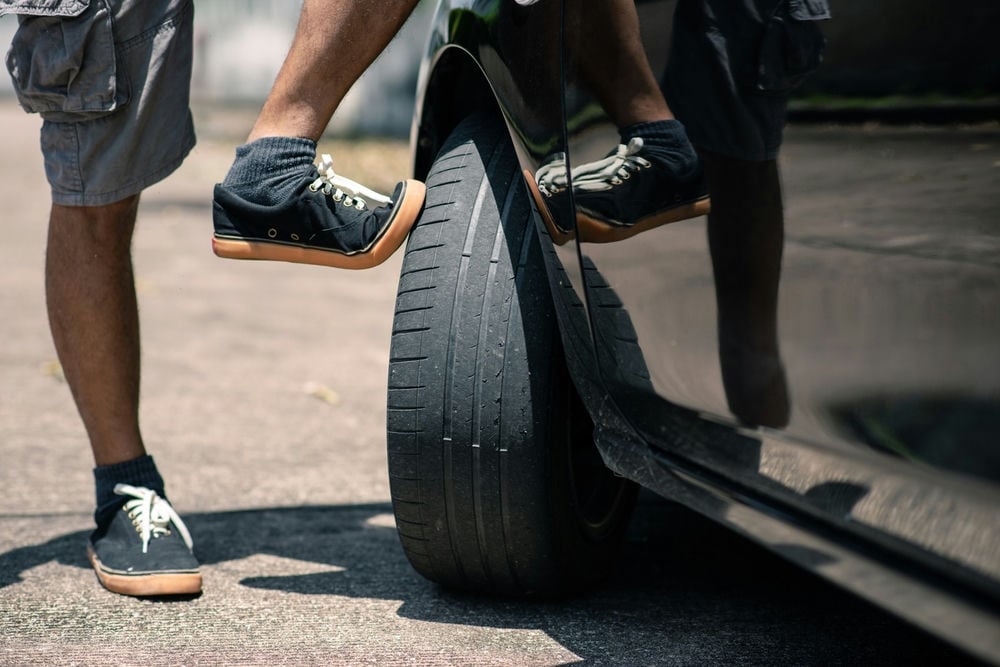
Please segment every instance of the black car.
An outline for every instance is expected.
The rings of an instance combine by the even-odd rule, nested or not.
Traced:
[[[580,67],[581,50],[614,50],[595,29],[585,41],[569,37],[583,18],[572,0],[443,0],[438,7],[422,66],[412,143],[415,172],[428,186],[425,210],[409,238],[398,287],[390,358],[387,431],[392,503],[404,551],[418,573],[445,586],[498,595],[549,596],[586,589],[610,572],[640,485],[677,501],[987,660],[1000,662],[1000,269],[998,224],[937,226],[920,215],[859,230],[830,215],[800,221],[788,239],[781,224],[710,230],[705,217],[645,226],[586,215],[576,177],[615,154],[619,130],[609,119],[607,94],[628,94]],[[665,71],[673,2],[637,2],[645,55],[653,73]],[[708,201],[696,200],[691,215],[707,212]]]

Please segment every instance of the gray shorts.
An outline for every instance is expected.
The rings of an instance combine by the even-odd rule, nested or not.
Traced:
[[[800,81],[821,63],[825,41],[816,22],[830,18],[828,0],[679,0],[675,12],[670,58],[664,78],[664,92],[672,111],[685,126],[693,143],[700,148],[738,159],[758,161],[775,159],[781,144],[789,94]]]
[[[19,15],[19,25],[7,56],[7,63],[20,104],[28,111],[42,114],[41,145],[53,203],[70,206],[96,206],[116,202],[138,193],[176,170],[196,142],[189,104],[193,35],[193,0],[78,0],[38,2],[34,0],[12,10]]]

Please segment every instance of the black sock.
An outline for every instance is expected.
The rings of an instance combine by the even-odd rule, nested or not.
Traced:
[[[697,159],[697,155],[686,133],[684,126],[676,119],[639,123],[620,129],[621,142],[627,145],[632,138],[641,137],[643,141],[643,155],[650,157],[669,166],[684,166]]]
[[[236,148],[236,157],[222,185],[235,194],[251,202],[262,205],[275,205],[287,199],[301,183],[303,174],[315,161],[316,143],[310,139],[295,137],[264,137]]]
[[[95,482],[96,498],[95,521],[99,526],[108,521],[127,499],[114,493],[115,484],[122,483],[154,490],[161,497],[166,498],[164,481],[159,473],[151,456],[145,455],[139,458],[112,465],[95,467],[93,471]]]

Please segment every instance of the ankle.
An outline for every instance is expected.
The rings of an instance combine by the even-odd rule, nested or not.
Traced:
[[[645,143],[672,143],[689,144],[685,127],[681,122],[675,119],[665,119],[655,121],[641,122],[626,126],[620,129],[620,136],[623,144],[627,144],[629,140],[635,137],[642,137]]]
[[[256,183],[262,178],[268,178],[289,168],[297,169],[306,164],[311,164],[315,158],[316,144],[312,140],[295,137],[267,136],[236,147],[235,158],[223,182],[227,186]]]
[[[131,460],[105,466],[98,466],[93,469],[95,483],[96,505],[94,516],[96,524],[101,525],[122,505],[125,500],[114,492],[114,487],[119,483],[148,488],[154,491],[160,496],[166,498],[164,481],[157,469],[152,456],[144,455]]]
[[[680,158],[686,161],[697,160],[697,154],[687,135],[684,125],[675,119],[638,123],[620,129],[620,136],[622,144],[628,144],[631,139],[639,137],[643,140],[644,152],[672,163]]]

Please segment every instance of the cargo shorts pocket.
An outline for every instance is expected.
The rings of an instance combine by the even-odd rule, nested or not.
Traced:
[[[784,95],[790,92],[822,63],[826,42],[817,22],[831,18],[828,0],[781,0],[765,25],[756,74],[755,91],[762,94]]]
[[[27,111],[40,113],[47,120],[62,122],[90,119],[114,111],[128,100],[127,86],[118,74],[112,16],[106,0],[91,0],[86,8],[76,16],[19,16],[19,25],[8,52],[6,61],[20,105]]]

